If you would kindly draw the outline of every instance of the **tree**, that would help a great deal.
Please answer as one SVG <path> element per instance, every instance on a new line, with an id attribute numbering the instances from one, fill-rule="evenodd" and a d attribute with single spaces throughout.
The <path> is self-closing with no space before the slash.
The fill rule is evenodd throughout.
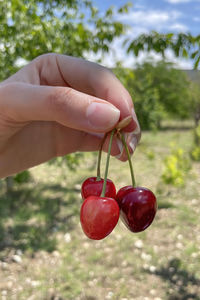
<path id="1" fill-rule="evenodd" d="M 133 40 L 127 39 L 125 40 L 124 45 L 127 45 L 127 53 L 134 53 L 137 57 L 141 51 L 149 51 L 153 50 L 158 53 L 161 53 L 164 57 L 167 49 L 171 49 L 176 56 L 178 57 L 191 58 L 194 62 L 194 68 L 197 68 L 200 62 L 200 35 L 193 36 L 189 33 L 181 33 L 177 34 L 171 33 L 163 34 L 153 31 L 147 34 L 142 34 Z"/>
<path id="2" fill-rule="evenodd" d="M 56 52 L 69 55 L 84 57 L 85 53 L 91 51 L 96 53 L 99 51 L 108 52 L 110 43 L 117 37 L 124 33 L 126 27 L 121 23 L 113 19 L 113 8 L 109 8 L 103 15 L 99 13 L 98 9 L 94 7 L 91 0 L 17 0 L 13 1 L 0 1 L 0 81 L 13 73 L 17 68 L 16 63 L 17 59 L 22 58 L 29 61 L 41 54 L 49 52 Z M 118 9 L 118 13 L 127 13 L 130 4 L 126 4 Z"/>
<path id="3" fill-rule="evenodd" d="M 193 111 L 192 104 L 194 102 L 191 95 L 190 82 L 187 76 L 183 71 L 175 69 L 173 65 L 164 61 L 159 62 L 156 64 L 150 61 L 148 61 L 140 65 L 138 65 L 135 70 L 116 68 L 115 73 L 119 77 L 130 92 L 132 96 L 137 114 L 142 128 L 143 129 L 159 128 L 162 120 L 165 118 L 176 118 L 182 119 L 191 117 Z"/>

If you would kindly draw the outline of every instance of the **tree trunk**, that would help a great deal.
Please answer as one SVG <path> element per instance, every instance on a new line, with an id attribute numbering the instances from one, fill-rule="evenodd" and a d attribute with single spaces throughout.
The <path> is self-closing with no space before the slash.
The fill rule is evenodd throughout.
<path id="1" fill-rule="evenodd" d="M 14 181 L 13 182 L 13 178 L 14 177 L 10 176 L 5 179 L 6 181 L 6 190 L 7 194 L 8 194 L 13 191 Z"/>
<path id="2" fill-rule="evenodd" d="M 198 106 L 196 110 L 194 118 L 195 118 L 195 128 L 197 128 L 200 123 L 200 106 Z"/>

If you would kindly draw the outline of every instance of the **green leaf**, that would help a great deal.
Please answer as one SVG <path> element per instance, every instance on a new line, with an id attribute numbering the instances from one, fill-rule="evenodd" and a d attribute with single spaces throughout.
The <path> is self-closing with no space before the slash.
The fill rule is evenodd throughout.
<path id="1" fill-rule="evenodd" d="M 195 62 L 194 67 L 196 70 L 199 65 L 200 59 L 200 55 L 199 55 Z"/>

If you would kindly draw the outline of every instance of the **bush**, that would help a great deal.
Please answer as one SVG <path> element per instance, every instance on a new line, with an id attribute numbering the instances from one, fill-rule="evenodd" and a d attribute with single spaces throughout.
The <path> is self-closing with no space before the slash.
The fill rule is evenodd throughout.
<path id="1" fill-rule="evenodd" d="M 31 179 L 31 175 L 29 171 L 27 170 L 24 171 L 19 173 L 14 176 L 13 179 L 15 183 L 20 184 L 29 182 Z"/>
<path id="2" fill-rule="evenodd" d="M 191 166 L 190 160 L 188 157 L 181 148 L 172 148 L 171 154 L 164 159 L 164 170 L 162 175 L 162 179 L 164 183 L 169 184 L 171 184 L 175 186 L 183 186 L 185 183 L 186 178 L 189 170 L 190 170 Z"/>
<path id="3" fill-rule="evenodd" d="M 192 160 L 196 161 L 200 161 L 200 123 L 194 130 L 194 143 L 192 149 L 190 153 Z"/>

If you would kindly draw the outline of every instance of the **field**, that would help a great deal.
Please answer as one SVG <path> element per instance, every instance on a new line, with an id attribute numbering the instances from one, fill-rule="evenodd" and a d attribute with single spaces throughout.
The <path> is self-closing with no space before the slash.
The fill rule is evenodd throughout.
<path id="1" fill-rule="evenodd" d="M 80 194 L 81 183 L 89 176 L 95 175 L 96 155 L 89 153 L 85 154 L 80 166 L 76 172 L 69 171 L 65 166 L 61 168 L 46 164 L 34 168 L 30 171 L 33 177 L 31 182 L 16 187 L 11 195 L 5 195 L 5 184 L 1 181 L 0 198 L 0 299 L 5 300 L 97 300 L 111 299 L 116 300 L 179 300 L 200 299 L 200 163 L 193 163 L 192 168 L 187 175 L 186 185 L 182 187 L 175 187 L 162 183 L 161 178 L 164 157 L 169 154 L 171 141 L 186 151 L 190 150 L 193 136 L 191 130 L 186 127 L 178 129 L 167 129 L 156 133 L 144 132 L 140 143 L 133 158 L 134 167 L 137 184 L 148 187 L 154 191 L 157 196 L 159 209 L 153 224 L 145 232 L 134 234 L 128 231 L 121 222 L 106 239 L 99 241 L 91 241 L 82 232 L 79 220 L 79 212 L 82 201 Z M 131 183 L 128 163 L 121 163 L 112 157 L 108 176 L 116 183 L 117 189 Z M 105 155 L 102 161 L 105 165 Z"/>

